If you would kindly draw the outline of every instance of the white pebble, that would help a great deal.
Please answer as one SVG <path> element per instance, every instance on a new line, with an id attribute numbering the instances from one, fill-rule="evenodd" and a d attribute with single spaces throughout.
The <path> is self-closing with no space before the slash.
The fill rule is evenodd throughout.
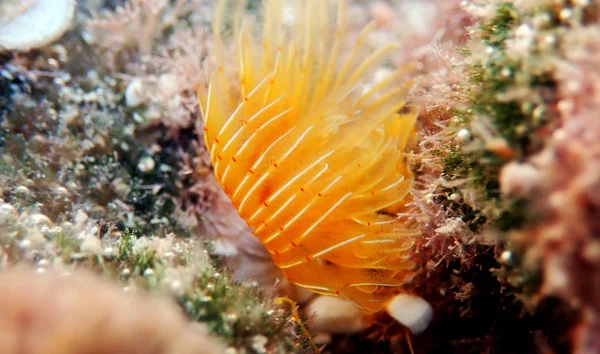
<path id="1" fill-rule="evenodd" d="M 27 248 L 31 247 L 31 241 L 27 239 L 24 240 L 19 243 L 20 248 L 25 249 L 29 249 Z"/>
<path id="2" fill-rule="evenodd" d="M 512 263 L 513 257 L 513 256 L 512 252 L 507 250 L 501 253 L 500 258 L 501 263 L 505 264 L 509 264 Z"/>
<path id="3" fill-rule="evenodd" d="M 567 20 L 572 17 L 573 13 L 572 9 L 568 8 L 564 8 L 560 11 L 559 16 L 561 20 Z"/>
<path id="4" fill-rule="evenodd" d="M 471 138 L 471 133 L 469 129 L 463 128 L 464 129 L 460 129 L 457 134 L 457 139 L 458 137 L 459 142 L 463 143 L 467 141 Z"/>
<path id="5" fill-rule="evenodd" d="M 137 107 L 141 105 L 145 100 L 144 90 L 143 83 L 140 79 L 136 79 L 131 81 L 127 87 L 125 93 L 125 102 L 128 107 Z"/>
<path id="6" fill-rule="evenodd" d="M 140 171 L 145 173 L 151 171 L 155 168 L 155 162 L 153 158 L 148 156 L 141 158 L 137 166 Z"/>
<path id="7" fill-rule="evenodd" d="M 32 225 L 40 227 L 44 226 L 48 226 L 52 223 L 49 217 L 43 214 L 39 213 L 35 213 L 30 215 L 29 216 L 29 221 Z"/>
<path id="8" fill-rule="evenodd" d="M 328 296 L 318 296 L 307 305 L 306 312 L 309 316 L 314 315 L 313 321 L 308 324 L 309 328 L 314 332 L 339 333 L 357 333 L 365 328 L 364 321 L 364 314 L 355 306 L 350 302 L 340 298 Z"/>
<path id="9" fill-rule="evenodd" d="M 533 191 L 541 182 L 542 178 L 540 171 L 532 165 L 527 163 L 510 162 L 503 167 L 501 171 L 499 181 L 500 181 L 501 191 L 504 195 L 527 195 Z"/>
<path id="10" fill-rule="evenodd" d="M 31 193 L 29 189 L 25 186 L 19 186 L 15 188 L 14 193 L 15 196 L 21 199 L 27 199 L 30 195 Z"/>
<path id="11" fill-rule="evenodd" d="M 114 249 L 112 247 L 108 247 L 104 249 L 103 253 L 104 257 L 108 258 L 112 258 L 114 255 Z"/>
<path id="12" fill-rule="evenodd" d="M 180 294 L 182 291 L 182 285 L 181 281 L 177 280 L 176 280 L 171 283 L 171 288 L 172 292 L 176 294 Z"/>
<path id="13" fill-rule="evenodd" d="M 421 334 L 429 325 L 433 316 L 433 310 L 430 304 L 422 298 L 414 295 L 404 294 L 398 294 L 387 305 L 387 310 L 390 316 L 406 327 L 414 334 Z"/>
<path id="14" fill-rule="evenodd" d="M 2 218 L 6 218 L 15 217 L 17 214 L 16 208 L 10 204 L 6 203 L 2 203 L 0 206 L 0 217 Z"/>

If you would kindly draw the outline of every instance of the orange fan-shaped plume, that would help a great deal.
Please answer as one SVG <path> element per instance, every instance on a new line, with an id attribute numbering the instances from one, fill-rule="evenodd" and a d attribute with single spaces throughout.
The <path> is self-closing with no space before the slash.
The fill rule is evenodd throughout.
<path id="1" fill-rule="evenodd" d="M 403 205 L 414 179 L 405 162 L 407 143 L 414 138 L 415 109 L 406 107 L 404 99 L 411 83 L 398 83 L 404 74 L 399 70 L 374 83 L 367 79 L 396 46 L 390 45 L 369 52 L 364 42 L 373 25 L 364 28 L 351 48 L 344 48 L 344 2 L 301 0 L 293 1 L 265 0 L 260 25 L 244 13 L 241 2 L 231 10 L 227 1 L 219 1 L 213 25 L 214 47 L 207 64 L 209 74 L 198 90 L 204 121 L 204 135 L 217 178 L 242 217 L 271 254 L 274 262 L 292 282 L 319 293 L 344 297 L 369 313 L 382 309 L 395 287 L 402 284 L 415 267 L 411 257 L 416 231 L 403 225 L 389 210 Z"/>

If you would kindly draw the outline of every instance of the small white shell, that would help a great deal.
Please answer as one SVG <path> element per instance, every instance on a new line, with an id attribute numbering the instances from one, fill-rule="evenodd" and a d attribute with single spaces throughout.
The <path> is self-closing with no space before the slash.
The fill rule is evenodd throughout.
<path id="1" fill-rule="evenodd" d="M 0 48 L 12 50 L 27 50 L 42 47 L 49 44 L 63 35 L 69 27 L 74 16 L 75 0 L 3 0 L 0 6 Z"/>

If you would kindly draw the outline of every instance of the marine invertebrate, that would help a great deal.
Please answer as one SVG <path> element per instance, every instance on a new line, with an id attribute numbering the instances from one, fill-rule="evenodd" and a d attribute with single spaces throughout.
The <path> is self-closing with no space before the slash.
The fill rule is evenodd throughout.
<path id="1" fill-rule="evenodd" d="M 414 132 L 417 109 L 406 106 L 405 98 L 411 81 L 404 81 L 405 70 L 395 71 L 376 82 L 369 82 L 369 76 L 397 46 L 390 44 L 369 52 L 365 39 L 374 24 L 364 28 L 347 54 L 344 48 L 345 13 L 344 2 L 298 1 L 291 6 L 280 0 L 266 0 L 264 7 L 264 26 L 258 26 L 238 5 L 236 11 L 227 11 L 228 1 L 219 1 L 213 24 L 214 50 L 207 64 L 207 78 L 197 88 L 204 121 L 204 135 L 216 176 L 239 213 L 270 253 L 274 262 L 290 281 L 318 293 L 346 298 L 366 312 L 375 312 L 384 308 L 398 287 L 404 284 L 416 265 L 411 251 L 419 232 L 398 221 L 394 213 L 403 208 L 414 179 L 405 162 L 405 152 Z M 227 28 L 231 30 L 231 36 L 223 35 Z"/>

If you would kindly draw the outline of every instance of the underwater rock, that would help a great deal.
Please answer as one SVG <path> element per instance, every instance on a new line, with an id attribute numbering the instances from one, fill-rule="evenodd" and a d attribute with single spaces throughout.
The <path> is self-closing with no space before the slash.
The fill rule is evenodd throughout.
<path id="1" fill-rule="evenodd" d="M 25 269 L 16 269 L 3 272 L 0 276 L 0 310 L 3 314 L 0 320 L 0 352 L 5 353 L 108 353 L 159 353 L 163 354 L 186 353 L 220 353 L 224 351 L 221 344 L 187 322 L 175 305 L 161 298 L 132 293 L 127 294 L 117 287 L 87 272 L 77 271 L 67 275 L 51 271 L 34 273 Z"/>

